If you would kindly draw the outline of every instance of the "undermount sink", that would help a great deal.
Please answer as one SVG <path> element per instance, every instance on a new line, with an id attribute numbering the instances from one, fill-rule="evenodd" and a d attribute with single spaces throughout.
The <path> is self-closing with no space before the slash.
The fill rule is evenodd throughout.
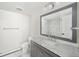
<path id="1" fill-rule="evenodd" d="M 56 47 L 58 45 L 57 42 L 53 41 L 45 41 L 43 44 L 47 46 L 51 45 L 49 46 L 53 47 Z"/>

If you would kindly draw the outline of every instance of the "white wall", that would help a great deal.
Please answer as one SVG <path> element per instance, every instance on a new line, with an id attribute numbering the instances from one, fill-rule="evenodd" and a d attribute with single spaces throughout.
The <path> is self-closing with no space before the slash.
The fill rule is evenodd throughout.
<path id="1" fill-rule="evenodd" d="M 21 46 L 22 42 L 24 42 L 27 38 L 29 34 L 29 16 L 25 15 L 22 15 L 18 13 L 6 11 L 4 10 L 0 10 L 0 53 L 4 53 L 15 49 Z"/>

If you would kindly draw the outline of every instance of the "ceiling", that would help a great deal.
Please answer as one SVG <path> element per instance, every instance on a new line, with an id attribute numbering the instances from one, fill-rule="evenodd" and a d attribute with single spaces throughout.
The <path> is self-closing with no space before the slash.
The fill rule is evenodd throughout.
<path id="1" fill-rule="evenodd" d="M 0 9 L 10 11 L 17 12 L 22 14 L 31 15 L 35 15 L 33 14 L 37 13 L 35 14 L 40 13 L 40 14 L 46 11 L 47 13 L 48 9 L 47 11 L 43 9 L 48 2 L 0 2 Z M 56 3 L 55 8 L 53 10 L 57 7 L 58 8 L 65 5 L 72 3 L 70 2 L 64 2 L 62 3 Z M 18 7 L 19 9 L 20 10 L 17 9 Z"/>
<path id="2" fill-rule="evenodd" d="M 41 11 L 43 7 L 47 2 L 0 2 L 0 9 L 3 9 L 4 10 L 17 12 L 27 14 L 29 15 L 33 13 L 37 13 L 40 9 Z M 17 8 L 21 8 L 22 10 L 23 11 L 15 9 Z"/>

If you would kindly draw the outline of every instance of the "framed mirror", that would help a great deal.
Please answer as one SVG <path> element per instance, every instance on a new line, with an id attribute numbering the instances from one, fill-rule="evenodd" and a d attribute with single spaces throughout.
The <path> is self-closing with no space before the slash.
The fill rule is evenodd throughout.
<path id="1" fill-rule="evenodd" d="M 71 28 L 77 27 L 77 3 L 72 3 L 74 4 L 71 4 L 67 6 L 61 8 L 53 11 L 40 16 L 40 34 L 44 36 L 48 36 L 54 38 L 63 40 L 76 43 L 77 41 L 77 31 Z"/>

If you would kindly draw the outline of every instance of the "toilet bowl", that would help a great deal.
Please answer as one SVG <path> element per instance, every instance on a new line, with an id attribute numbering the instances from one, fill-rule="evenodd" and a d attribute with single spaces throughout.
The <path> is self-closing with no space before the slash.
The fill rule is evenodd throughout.
<path id="1" fill-rule="evenodd" d="M 25 57 L 27 56 L 28 58 L 30 55 L 30 50 L 31 46 L 30 48 L 31 39 L 33 38 L 29 37 L 27 41 L 22 44 L 22 56 Z"/>
<path id="2" fill-rule="evenodd" d="M 28 42 L 26 42 L 22 44 L 22 56 L 26 56 L 28 51 Z"/>

